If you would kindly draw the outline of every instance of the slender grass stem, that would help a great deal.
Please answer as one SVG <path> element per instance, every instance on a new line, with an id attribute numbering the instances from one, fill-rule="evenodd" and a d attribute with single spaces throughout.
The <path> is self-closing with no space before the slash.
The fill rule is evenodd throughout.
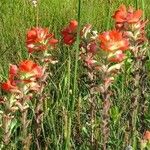
<path id="1" fill-rule="evenodd" d="M 133 95 L 133 110 L 134 108 L 133 112 L 132 117 L 133 115 L 132 120 L 132 125 L 133 129 L 132 130 L 133 134 L 132 132 L 133 145 L 133 149 L 136 150 L 137 148 L 137 136 L 136 132 L 137 128 L 137 123 L 138 109 L 139 99 L 140 101 L 139 93 L 140 93 L 138 85 L 139 85 L 139 74 L 135 74 L 135 87 L 134 94 L 136 95 Z"/>
<path id="2" fill-rule="evenodd" d="M 78 24 L 77 39 L 76 48 L 75 59 L 75 63 L 74 74 L 73 89 L 73 95 L 72 104 L 71 111 L 75 110 L 74 109 L 75 101 L 76 97 L 77 85 L 77 75 L 78 65 L 79 55 L 79 51 L 80 37 L 80 23 L 81 9 L 81 0 L 78 0 Z"/>
<path id="3" fill-rule="evenodd" d="M 76 97 L 77 85 L 77 74 L 78 68 L 79 52 L 80 36 L 80 17 L 81 13 L 80 15 L 81 11 L 81 0 L 78 0 L 78 23 L 77 38 L 76 48 L 75 55 L 75 63 L 74 74 L 73 87 L 72 98 L 70 110 L 71 110 L 70 114 L 67 120 L 68 124 L 67 122 L 67 137 L 65 145 L 65 150 L 66 150 L 70 149 L 71 133 L 71 129 L 72 123 L 71 125 L 74 113 L 74 109 Z"/>
<path id="4" fill-rule="evenodd" d="M 36 17 L 36 27 L 40 26 L 39 25 L 39 0 L 36 7 L 36 15 L 35 13 Z"/>
<path id="5" fill-rule="evenodd" d="M 110 129 L 109 129 L 110 115 L 109 117 L 110 103 L 111 103 L 110 100 L 110 95 L 108 89 L 106 92 L 102 94 L 103 96 L 103 106 L 102 115 L 103 119 L 102 130 L 103 137 L 102 140 L 103 138 L 102 150 L 107 150 L 107 146 L 109 138 L 110 134 L 109 136 L 110 132 L 109 134 Z"/>
<path id="6" fill-rule="evenodd" d="M 135 6 L 137 10 L 138 8 L 138 0 L 135 0 Z"/>
<path id="7" fill-rule="evenodd" d="M 70 84 L 71 70 L 71 61 L 70 50 L 68 47 L 68 67 L 67 80 L 67 89 L 68 87 L 67 91 L 68 89 L 67 94 L 67 111 L 69 108 L 70 94 Z"/>
<path id="8" fill-rule="evenodd" d="M 67 107 L 66 105 L 67 109 L 65 113 L 66 117 L 64 118 L 66 118 L 65 125 L 66 139 L 65 148 L 66 150 L 69 149 L 70 145 L 69 147 L 70 143 L 70 136 L 71 132 L 70 134 L 71 130 L 71 119 L 68 112 L 69 108 L 70 94 L 70 79 L 71 75 L 70 77 L 71 73 L 70 75 L 71 71 L 71 61 L 70 50 L 68 47 L 68 66 L 67 70 L 68 68 L 67 72 L 68 70 L 67 75 Z"/>
<path id="9" fill-rule="evenodd" d="M 142 4 L 143 15 L 143 19 L 145 19 L 145 0 L 141 0 Z"/>
<path id="10" fill-rule="evenodd" d="M 108 5 L 107 18 L 107 24 L 106 28 L 108 31 L 110 27 L 111 17 L 111 6 L 110 8 L 111 3 L 112 2 L 108 1 Z"/>

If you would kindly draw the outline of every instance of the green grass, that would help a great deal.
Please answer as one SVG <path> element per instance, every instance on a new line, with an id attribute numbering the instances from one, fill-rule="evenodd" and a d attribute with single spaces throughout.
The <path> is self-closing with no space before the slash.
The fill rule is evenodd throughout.
<path id="1" fill-rule="evenodd" d="M 19 61 L 28 57 L 27 50 L 25 44 L 25 39 L 26 31 L 37 24 L 42 27 L 48 27 L 51 31 L 55 33 L 56 38 L 60 39 L 60 30 L 72 19 L 80 20 L 80 25 L 82 26 L 88 23 L 92 24 L 94 29 L 98 30 L 100 32 L 114 28 L 113 27 L 113 20 L 111 17 L 120 4 L 130 5 L 144 10 L 144 18 L 150 18 L 150 0 L 112 0 L 112 2 L 105 0 L 81 0 L 80 13 L 79 12 L 79 0 L 39 0 L 39 5 L 37 9 L 31 6 L 28 0 L 11 0 L 13 1 L 0 0 L 0 83 L 7 77 L 7 72 L 9 63 L 13 63 L 17 64 Z M 48 150 L 67 150 L 71 149 L 80 150 L 90 150 L 90 128 L 89 111 L 90 107 L 88 103 L 88 91 L 84 79 L 79 78 L 84 72 L 77 60 L 78 56 L 79 39 L 78 38 L 76 45 L 70 48 L 64 47 L 59 47 L 57 52 L 55 52 L 55 56 L 58 57 L 59 63 L 55 66 L 51 68 L 53 73 L 53 74 L 49 81 L 49 84 L 46 90 L 48 94 L 48 97 L 45 103 L 44 110 L 44 117 L 43 128 L 41 136 L 41 143 L 48 146 Z M 111 119 L 110 127 L 111 131 L 110 130 L 109 150 L 120 150 L 132 144 L 132 140 L 129 132 L 130 126 L 129 122 L 130 118 L 130 107 L 131 102 L 130 100 L 131 90 L 128 81 L 130 78 L 130 71 L 127 63 L 124 69 L 124 73 L 119 76 L 112 88 L 113 93 L 111 101 L 113 105 L 112 105 L 110 113 Z M 95 127 L 95 136 L 98 140 L 97 142 L 100 147 L 101 143 L 101 131 L 100 126 L 102 122 L 101 110 L 102 108 L 102 101 L 99 95 L 96 96 L 97 108 L 97 113 Z M 150 117 L 149 113 L 150 109 L 149 103 L 150 97 L 149 90 L 146 96 L 146 103 L 148 108 L 144 120 L 146 124 L 145 130 L 150 128 Z M 19 149 L 20 143 L 19 144 L 18 133 L 15 133 L 16 135 L 12 141 L 17 143 L 12 143 L 15 150 Z M 140 121 L 137 117 L 137 130 L 140 126 Z M 142 138 L 142 133 L 136 134 L 137 138 Z M 150 25 L 147 28 L 149 38 L 150 36 Z M 150 71 L 149 62 L 147 64 L 148 71 Z M 34 135 L 33 126 L 30 132 Z M 35 149 L 35 143 L 32 144 L 32 149 Z M 139 142 L 135 150 L 139 149 Z M 147 86 L 150 86 L 149 81 L 147 81 Z M 38 23 L 37 20 L 37 11 L 38 13 Z"/>

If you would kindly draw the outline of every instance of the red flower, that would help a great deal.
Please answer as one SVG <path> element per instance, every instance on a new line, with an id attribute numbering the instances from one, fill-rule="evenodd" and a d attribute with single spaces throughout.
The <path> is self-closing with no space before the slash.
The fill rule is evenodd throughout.
<path id="1" fill-rule="evenodd" d="M 113 17 L 117 23 L 122 23 L 126 22 L 131 23 L 135 23 L 139 21 L 142 15 L 142 10 L 140 10 L 134 11 L 133 8 L 131 8 L 128 10 L 127 10 L 125 5 L 121 5 L 119 8 L 119 10 L 117 10 L 113 16 Z"/>
<path id="2" fill-rule="evenodd" d="M 107 51 L 113 52 L 119 50 L 127 50 L 128 48 L 129 43 L 127 39 L 123 38 L 122 33 L 115 30 L 113 30 L 111 31 L 105 32 L 100 35 L 99 34 L 99 38 L 101 42 L 101 48 Z"/>
<path id="3" fill-rule="evenodd" d="M 43 70 L 40 65 L 39 67 L 37 64 L 30 60 L 26 60 L 22 62 L 19 64 L 19 70 L 21 74 L 25 75 L 25 78 L 33 78 L 31 77 L 36 78 L 41 78 L 43 75 Z"/>
<path id="4" fill-rule="evenodd" d="M 35 52 L 36 51 L 47 50 L 47 49 L 49 45 L 53 47 L 58 42 L 59 41 L 53 38 L 54 35 L 50 33 L 48 33 L 48 29 L 47 28 L 43 28 L 37 27 L 35 28 L 33 28 L 27 32 L 27 35 L 26 42 L 29 53 Z"/>
<path id="5" fill-rule="evenodd" d="M 72 20 L 71 22 L 70 20 L 70 23 L 67 27 L 63 29 L 61 33 L 63 38 L 63 42 L 67 45 L 70 45 L 74 43 L 76 39 L 76 35 L 77 31 L 78 23 L 76 20 Z"/>
<path id="6" fill-rule="evenodd" d="M 15 82 L 11 80 L 8 80 L 4 83 L 2 83 L 2 86 L 1 86 L 4 91 L 10 92 L 14 92 L 18 90 L 18 87 L 17 87 Z"/>
<path id="7" fill-rule="evenodd" d="M 145 139 L 143 140 L 147 140 L 150 141 L 150 131 L 146 131 L 143 138 Z"/>

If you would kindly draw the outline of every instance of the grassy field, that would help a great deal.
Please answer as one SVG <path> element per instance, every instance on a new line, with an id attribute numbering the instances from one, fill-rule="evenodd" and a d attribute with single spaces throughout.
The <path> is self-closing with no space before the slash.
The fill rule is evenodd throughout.
<path id="1" fill-rule="evenodd" d="M 67 150 L 71 149 L 80 150 L 91 150 L 90 135 L 90 106 L 88 100 L 88 92 L 85 79 L 80 78 L 84 72 L 83 68 L 78 64 L 76 73 L 75 63 L 76 61 L 75 57 L 76 53 L 77 45 L 70 47 L 72 48 L 62 47 L 60 45 L 54 54 L 59 61 L 55 66 L 51 68 L 53 74 L 49 80 L 49 83 L 46 90 L 48 94 L 48 97 L 44 106 L 44 119 L 42 128 L 41 141 L 42 144 L 50 150 Z M 19 61 L 28 57 L 25 43 L 25 39 L 27 30 L 34 26 L 38 25 L 42 27 L 48 27 L 55 35 L 57 39 L 60 39 L 60 30 L 72 19 L 78 19 L 78 0 L 39 0 L 38 8 L 34 8 L 28 0 L 14 0 L 10 1 L 6 0 L 0 0 L 0 82 L 4 81 L 7 77 L 8 67 L 9 63 L 17 64 Z M 130 122 L 132 109 L 131 100 L 132 87 L 130 83 L 131 76 L 129 67 L 127 63 L 124 67 L 124 72 L 120 75 L 118 77 L 114 84 L 111 88 L 113 93 L 111 98 L 112 106 L 110 112 L 111 121 L 109 125 L 110 132 L 109 145 L 108 150 L 119 150 L 124 149 L 129 145 L 133 146 L 133 138 L 130 131 L 131 127 Z M 150 0 L 81 0 L 80 21 L 81 26 L 87 23 L 92 24 L 94 29 L 98 31 L 99 33 L 113 28 L 113 20 L 111 17 L 120 4 L 126 4 L 143 10 L 145 18 L 150 19 Z M 134 134 L 136 138 L 135 150 L 140 150 L 140 139 L 142 138 L 144 131 L 150 129 L 150 95 L 149 90 L 150 82 L 149 77 L 144 80 L 147 91 L 145 97 L 145 106 L 146 112 L 143 116 L 142 120 L 144 123 L 144 127 L 141 127 L 141 116 L 139 111 L 137 115 L 136 130 Z M 96 103 L 97 103 L 94 129 L 94 134 L 98 146 L 100 147 L 102 143 L 101 138 L 102 138 L 100 125 L 102 124 L 102 118 L 101 114 L 102 108 L 102 100 L 100 95 L 96 95 Z M 12 149 L 16 150 L 20 150 L 19 127 L 19 123 L 16 123 L 14 129 L 19 129 L 14 134 L 12 141 Z M 148 22 L 147 31 L 148 38 L 150 36 L 150 25 Z M 150 72 L 150 61 L 147 61 L 147 72 Z M 29 130 L 34 136 L 34 123 Z M 32 121 L 34 114 L 31 107 L 31 113 L 29 117 Z M 32 143 L 32 148 L 30 149 L 36 150 L 35 143 Z M 0 95 L 4 95 L 2 91 L 0 91 Z M 142 102 L 138 104 L 142 106 Z"/>

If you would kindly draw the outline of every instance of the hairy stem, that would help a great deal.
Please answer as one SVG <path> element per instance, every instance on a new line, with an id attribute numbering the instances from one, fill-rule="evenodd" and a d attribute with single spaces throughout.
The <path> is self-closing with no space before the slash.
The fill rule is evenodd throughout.
<path id="1" fill-rule="evenodd" d="M 107 150 L 107 145 L 109 137 L 109 122 L 110 118 L 109 114 L 110 104 L 110 95 L 108 89 L 102 94 L 103 98 L 103 104 L 102 117 L 103 121 L 102 126 L 102 131 L 103 139 L 102 137 L 103 141 L 101 142 L 103 142 L 102 147 L 103 150 Z"/>

